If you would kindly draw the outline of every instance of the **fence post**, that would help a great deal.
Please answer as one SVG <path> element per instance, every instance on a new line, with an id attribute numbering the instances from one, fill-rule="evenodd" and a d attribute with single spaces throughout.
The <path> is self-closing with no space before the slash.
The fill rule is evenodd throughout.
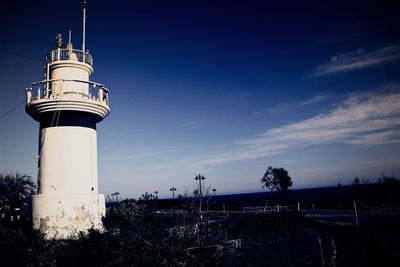
<path id="1" fill-rule="evenodd" d="M 318 237 L 318 240 L 320 248 L 321 262 L 321 266 L 324 267 L 324 257 L 323 252 L 322 241 L 321 237 Z"/>
<path id="2" fill-rule="evenodd" d="M 356 202 L 354 199 L 353 201 L 354 210 L 355 214 L 355 218 L 356 226 L 358 226 L 359 225 L 358 220 L 358 214 L 357 209 Z"/>

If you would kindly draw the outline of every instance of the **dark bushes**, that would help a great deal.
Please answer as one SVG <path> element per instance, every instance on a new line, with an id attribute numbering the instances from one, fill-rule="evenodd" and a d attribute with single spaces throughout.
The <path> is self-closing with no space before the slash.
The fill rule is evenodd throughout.
<path id="1" fill-rule="evenodd" d="M 140 266 L 213 266 L 232 265 L 241 266 L 246 263 L 261 264 L 263 260 L 261 248 L 264 243 L 263 239 L 296 231 L 297 225 L 301 218 L 294 214 L 232 214 L 228 216 L 217 213 L 207 213 L 203 214 L 179 211 L 171 213 L 157 211 L 154 199 L 137 201 L 129 200 L 109 209 L 109 213 L 104 222 L 107 230 L 102 233 L 91 231 L 86 235 L 82 234 L 76 240 L 44 240 L 42 235 L 36 231 L 31 231 L 28 225 L 14 228 L 4 226 L 0 230 L 0 261 L 3 266 Z M 254 253 L 260 254 L 254 258 Z"/>

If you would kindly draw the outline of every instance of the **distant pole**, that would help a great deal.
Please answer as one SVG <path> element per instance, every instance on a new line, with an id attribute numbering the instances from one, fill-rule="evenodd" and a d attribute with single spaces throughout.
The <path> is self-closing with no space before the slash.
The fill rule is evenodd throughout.
<path id="1" fill-rule="evenodd" d="M 201 185 L 202 187 L 202 182 L 200 181 L 205 180 L 205 177 L 203 175 L 199 174 L 199 175 L 195 177 L 195 180 L 198 180 L 199 184 L 199 189 L 200 197 L 202 197 L 202 189 Z"/>
<path id="2" fill-rule="evenodd" d="M 174 193 L 177 189 L 174 187 L 173 187 L 169 189 L 171 190 L 169 191 L 172 191 L 173 198 L 174 200 Z"/>
<path id="3" fill-rule="evenodd" d="M 321 262 L 321 266 L 324 267 L 324 257 L 323 252 L 322 241 L 321 237 L 318 237 L 318 240 L 320 248 Z"/>
<path id="4" fill-rule="evenodd" d="M 353 203 L 355 215 L 356 226 L 360 225 L 359 224 L 358 219 L 358 214 L 357 209 L 356 202 L 357 201 L 353 200 Z"/>
<path id="5" fill-rule="evenodd" d="M 85 52 L 85 40 L 86 24 L 86 0 L 84 0 L 83 3 L 83 24 L 82 41 L 82 51 Z"/>
<path id="6" fill-rule="evenodd" d="M 331 258 L 331 266 L 335 267 L 336 265 L 336 258 L 337 252 L 336 245 L 334 241 L 334 239 L 335 238 L 331 237 L 331 245 L 333 249 L 332 255 Z"/>
<path id="7" fill-rule="evenodd" d="M 194 180 L 198 180 L 199 184 L 199 194 L 200 200 L 199 211 L 201 214 L 202 202 L 202 186 L 201 188 L 202 182 L 200 181 L 205 180 L 205 177 L 202 175 L 200 174 L 194 178 L 196 179 Z"/>
<path id="8" fill-rule="evenodd" d="M 216 189 L 215 188 L 212 189 L 214 196 L 215 199 Z"/>

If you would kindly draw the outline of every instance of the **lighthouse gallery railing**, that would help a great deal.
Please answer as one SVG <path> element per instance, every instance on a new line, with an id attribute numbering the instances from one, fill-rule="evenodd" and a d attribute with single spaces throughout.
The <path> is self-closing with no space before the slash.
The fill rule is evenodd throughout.
<path id="1" fill-rule="evenodd" d="M 74 49 L 56 49 L 47 54 L 46 59 L 48 63 L 61 60 L 76 60 L 90 65 L 93 66 L 93 60 L 92 56 L 88 53 L 80 50 Z"/>
<path id="2" fill-rule="evenodd" d="M 28 105 L 33 101 L 45 99 L 65 99 L 72 98 L 76 99 L 78 98 L 100 102 L 102 104 L 110 105 L 108 101 L 109 95 L 109 91 L 104 85 L 88 81 L 75 80 L 63 79 L 53 79 L 33 83 L 31 88 L 27 88 L 26 93 L 26 100 Z"/>

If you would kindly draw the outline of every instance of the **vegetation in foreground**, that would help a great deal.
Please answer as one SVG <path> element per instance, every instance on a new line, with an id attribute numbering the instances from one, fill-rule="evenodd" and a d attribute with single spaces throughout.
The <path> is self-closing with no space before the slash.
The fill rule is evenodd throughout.
<path id="1" fill-rule="evenodd" d="M 102 233 L 90 230 L 88 234 L 80 234 L 75 240 L 45 240 L 39 232 L 31 230 L 29 217 L 21 217 L 18 221 L 0 220 L 0 266 L 160 266 L 346 266 L 389 266 L 391 262 L 397 262 L 400 258 L 399 254 L 400 246 L 396 240 L 400 240 L 400 232 L 398 228 L 400 220 L 399 215 L 391 214 L 378 224 L 349 225 L 326 224 L 312 218 L 306 218 L 301 213 L 294 211 L 263 213 L 219 212 L 215 211 L 199 212 L 195 203 L 191 202 L 182 209 L 172 211 L 160 210 L 158 198 L 146 193 L 140 200 L 125 200 L 108 209 L 108 216 L 103 220 L 107 230 Z M 22 201 L 23 206 L 29 206 L 26 202 L 31 191 L 31 183 L 11 183 L 27 194 L 24 198 L 22 193 L 1 196 L 2 205 L 11 206 L 10 197 L 14 196 Z"/>
<path id="2" fill-rule="evenodd" d="M 92 231 L 85 235 L 81 234 L 76 240 L 45 240 L 41 234 L 30 229 L 29 224 L 3 224 L 0 228 L 0 261 L 3 266 L 321 266 L 323 261 L 325 266 L 388 266 L 391 262 L 400 260 L 395 244 L 391 245 L 400 235 L 398 226 L 400 218 L 392 216 L 393 221 L 382 225 L 357 226 L 353 225 L 343 226 L 321 224 L 317 221 L 308 219 L 296 212 L 264 213 L 222 213 L 210 212 L 201 214 L 197 212 L 165 213 L 156 211 L 156 200 L 152 199 L 144 201 L 124 201 L 109 210 L 109 214 L 105 220 L 107 231 L 103 233 Z"/>

